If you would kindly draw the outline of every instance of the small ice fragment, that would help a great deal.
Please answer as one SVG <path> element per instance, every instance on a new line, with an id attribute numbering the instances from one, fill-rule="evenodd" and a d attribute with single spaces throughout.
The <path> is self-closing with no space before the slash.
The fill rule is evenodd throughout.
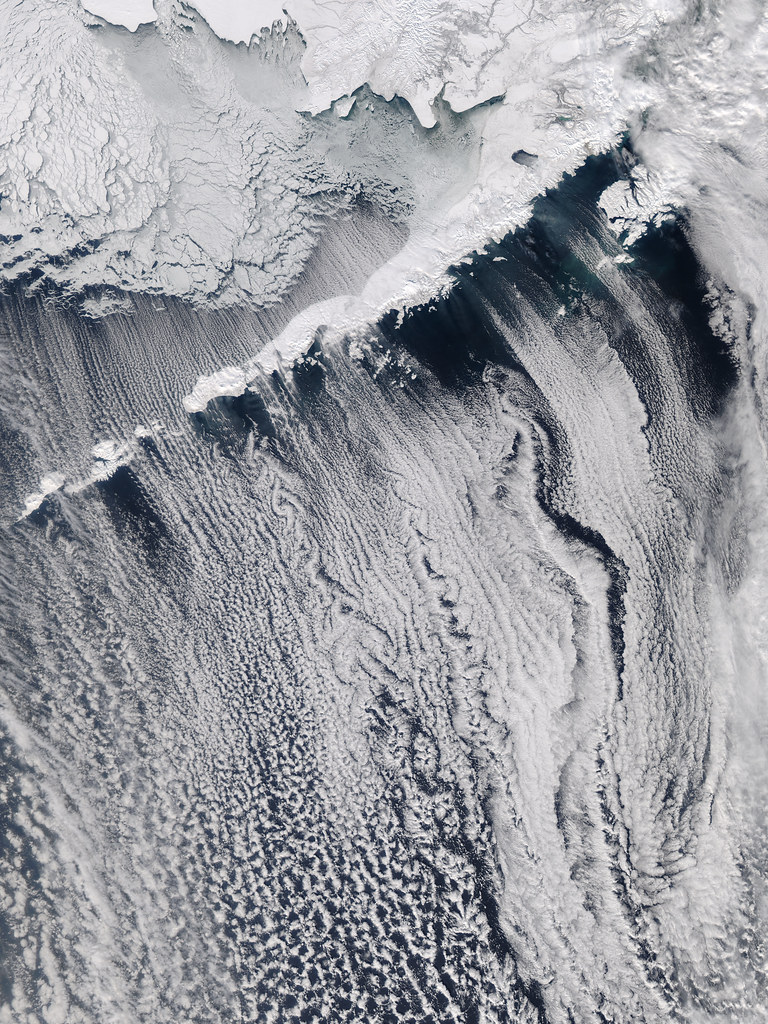
<path id="1" fill-rule="evenodd" d="M 348 116 L 356 101 L 355 96 L 346 96 L 335 101 L 333 109 L 339 118 L 344 118 Z"/>

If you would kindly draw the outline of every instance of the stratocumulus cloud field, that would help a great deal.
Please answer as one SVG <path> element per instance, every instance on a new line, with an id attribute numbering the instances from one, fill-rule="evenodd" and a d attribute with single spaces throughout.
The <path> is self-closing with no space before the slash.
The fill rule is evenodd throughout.
<path id="1" fill-rule="evenodd" d="M 0 495 L 0 1022 L 7 1024 L 190 1024 L 305 1021 L 398 1024 L 701 1024 L 768 1020 L 768 831 L 766 416 L 766 18 L 759 5 L 441 3 L 271 5 L 30 1 L 3 5 L 3 123 L 0 127 L 0 448 L 4 484 Z"/>

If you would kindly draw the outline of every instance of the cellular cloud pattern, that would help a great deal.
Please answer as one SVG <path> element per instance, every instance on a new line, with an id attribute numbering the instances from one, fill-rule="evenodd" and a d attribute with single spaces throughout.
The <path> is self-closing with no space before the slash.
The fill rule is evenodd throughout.
<path id="1" fill-rule="evenodd" d="M 0 1024 L 358 1024 L 746 1024 L 768 1020 L 768 886 L 767 271 L 767 18 L 760 4 L 514 3 L 268 3 L 4 1 L 0 167 L 0 451 L 4 483 L 0 497 Z"/>

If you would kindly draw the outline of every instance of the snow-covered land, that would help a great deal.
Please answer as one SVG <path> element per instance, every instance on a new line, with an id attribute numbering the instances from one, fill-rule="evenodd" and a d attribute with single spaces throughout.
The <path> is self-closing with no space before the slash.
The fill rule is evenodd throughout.
<path id="1" fill-rule="evenodd" d="M 456 5 L 443 2 L 335 5 L 301 1 L 278 6 L 157 0 L 154 6 L 31 2 L 5 10 L 7 55 L 4 65 L 0 230 L 7 240 L 0 271 L 7 280 L 34 272 L 76 294 L 93 285 L 177 295 L 204 303 L 275 303 L 297 282 L 330 223 L 361 198 L 405 228 L 400 244 L 375 256 L 365 282 L 317 312 L 336 327 L 366 322 L 391 306 L 406 306 L 433 295 L 449 265 L 525 220 L 531 201 L 594 152 L 607 149 L 657 94 L 655 82 L 636 72 L 646 50 L 665 46 L 686 14 L 682 6 L 648 3 L 599 5 L 487 3 Z M 361 96 L 348 117 L 329 119 L 325 113 L 334 102 Z M 526 166 L 509 158 L 520 149 L 538 157 Z M 395 104 L 395 96 L 407 101 L 414 114 Z"/>

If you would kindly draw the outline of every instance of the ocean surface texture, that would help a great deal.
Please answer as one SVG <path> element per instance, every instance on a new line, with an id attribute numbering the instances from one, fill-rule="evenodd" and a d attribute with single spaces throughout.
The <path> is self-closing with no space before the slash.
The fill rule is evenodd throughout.
<path id="1" fill-rule="evenodd" d="M 768 1018 L 768 19 L 760 0 L 361 1 L 246 0 L 0 0 L 0 1024 L 760 1024 Z"/>

